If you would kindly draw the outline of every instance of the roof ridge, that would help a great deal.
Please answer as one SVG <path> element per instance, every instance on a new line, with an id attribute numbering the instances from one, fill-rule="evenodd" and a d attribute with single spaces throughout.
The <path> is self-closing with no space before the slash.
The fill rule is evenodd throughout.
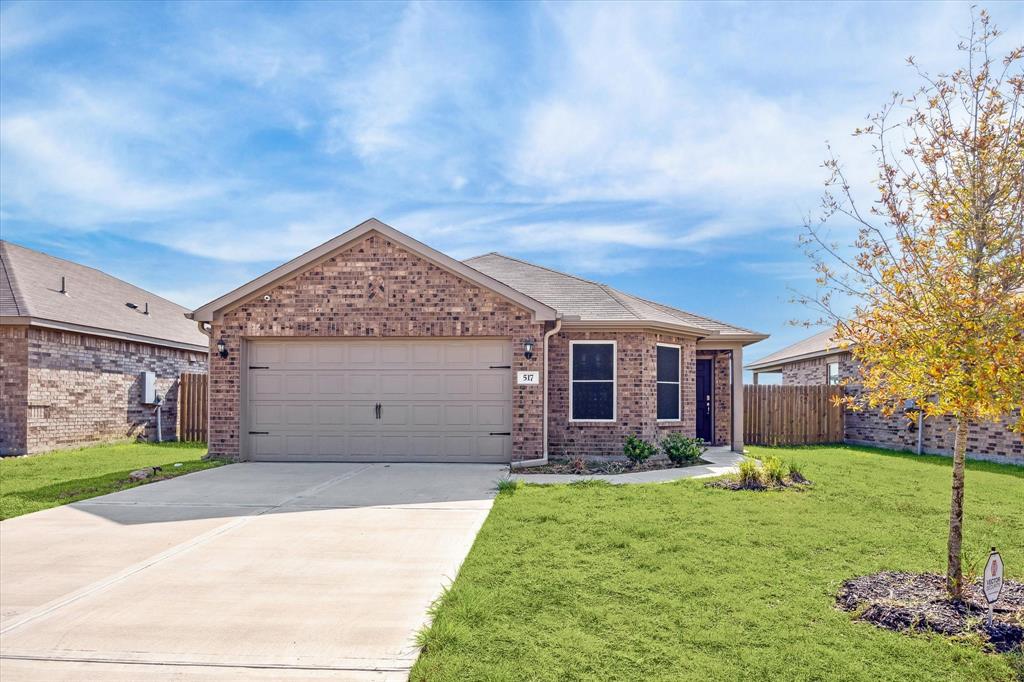
<path id="1" fill-rule="evenodd" d="M 643 315 L 625 301 L 622 297 L 632 297 L 632 295 L 626 292 L 622 292 L 608 285 L 597 283 L 598 286 L 604 290 L 620 305 L 629 312 L 639 319 L 644 319 Z"/>
<path id="2" fill-rule="evenodd" d="M 122 283 L 132 288 L 145 293 L 177 307 L 181 309 L 185 312 L 190 312 L 189 308 L 153 292 L 113 275 L 98 268 L 71 260 L 29 247 L 7 240 L 0 240 L 6 245 L 12 245 L 18 248 L 41 255 L 54 260 L 60 261 L 74 267 L 87 269 L 105 277 Z M 20 295 L 20 291 L 16 291 L 16 295 Z"/>

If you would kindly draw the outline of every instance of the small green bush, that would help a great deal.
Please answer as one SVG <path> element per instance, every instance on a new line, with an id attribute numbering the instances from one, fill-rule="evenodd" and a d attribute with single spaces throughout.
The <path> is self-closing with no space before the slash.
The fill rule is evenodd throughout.
<path id="1" fill-rule="evenodd" d="M 792 461 L 788 463 L 788 473 L 791 480 L 795 483 L 802 483 L 807 481 L 806 477 L 805 477 L 802 465 Z"/>
<path id="2" fill-rule="evenodd" d="M 775 456 L 766 456 L 763 461 L 763 471 L 766 485 L 781 485 L 787 472 L 787 468 L 781 459 Z"/>
<path id="3" fill-rule="evenodd" d="M 660 448 L 669 460 L 676 464 L 682 464 L 695 461 L 706 451 L 708 445 L 700 438 L 690 438 L 678 433 L 670 433 L 660 442 Z"/>
<path id="4" fill-rule="evenodd" d="M 655 445 L 637 436 L 631 434 L 626 437 L 623 449 L 624 454 L 634 466 L 642 463 L 657 453 L 657 449 Z"/>
<path id="5" fill-rule="evenodd" d="M 756 460 L 749 458 L 744 458 L 739 465 L 739 479 L 742 486 L 746 488 L 756 489 L 764 487 L 764 479 L 762 469 Z"/>

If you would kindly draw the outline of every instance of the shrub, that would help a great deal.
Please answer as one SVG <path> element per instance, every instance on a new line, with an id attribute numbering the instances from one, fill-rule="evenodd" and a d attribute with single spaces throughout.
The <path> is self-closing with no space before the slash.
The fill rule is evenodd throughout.
<path id="1" fill-rule="evenodd" d="M 587 461 L 585 456 L 577 454 L 570 456 L 567 461 L 568 466 L 573 473 L 580 474 L 585 474 L 587 471 Z"/>
<path id="2" fill-rule="evenodd" d="M 739 465 L 739 479 L 742 486 L 751 489 L 764 488 L 763 474 L 760 466 L 756 460 L 749 458 L 744 458 Z"/>
<path id="3" fill-rule="evenodd" d="M 793 462 L 788 462 L 788 471 L 790 479 L 794 483 L 805 483 L 807 480 L 803 472 L 803 467 L 799 463 Z"/>
<path id="4" fill-rule="evenodd" d="M 641 438 L 631 434 L 626 437 L 623 449 L 624 454 L 634 466 L 642 463 L 652 456 L 657 452 L 656 446 L 649 442 Z"/>
<path id="5" fill-rule="evenodd" d="M 688 438 L 679 433 L 670 433 L 660 443 L 661 450 L 673 463 L 678 464 L 695 461 L 707 448 L 706 443 L 700 438 Z"/>
<path id="6" fill-rule="evenodd" d="M 763 470 L 766 484 L 771 485 L 781 485 L 787 472 L 786 467 L 781 459 L 775 456 L 766 456 L 763 461 Z"/>

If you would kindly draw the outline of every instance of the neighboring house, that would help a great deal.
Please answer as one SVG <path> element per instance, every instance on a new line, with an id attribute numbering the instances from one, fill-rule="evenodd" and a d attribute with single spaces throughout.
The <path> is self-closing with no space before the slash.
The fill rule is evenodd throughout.
<path id="1" fill-rule="evenodd" d="M 206 372 L 208 339 L 186 315 L 186 309 L 102 272 L 5 241 L 0 241 L 0 410 L 0 455 L 33 453 L 100 442 L 155 436 L 155 407 L 144 393 L 147 372 L 152 372 L 152 390 L 163 398 L 161 417 L 163 438 L 174 439 L 176 430 L 178 378 L 181 372 Z"/>
<path id="2" fill-rule="evenodd" d="M 836 342 L 832 330 L 825 330 L 745 366 L 753 373 L 755 385 L 761 373 L 781 373 L 783 385 L 814 385 L 847 383 L 847 391 L 857 391 L 857 364 L 848 348 Z M 865 408 L 857 411 L 847 410 L 845 416 L 845 443 L 914 451 L 920 446 L 922 452 L 949 455 L 953 449 L 955 422 L 947 416 L 922 420 L 920 431 L 916 420 L 902 414 L 886 417 L 878 410 Z M 968 441 L 968 455 L 975 458 L 1024 464 L 1024 438 L 1009 428 L 1019 416 L 1019 410 L 998 422 L 985 422 L 971 425 Z"/>
<path id="3" fill-rule="evenodd" d="M 376 220 L 370 220 L 194 311 L 194 320 L 212 323 L 210 379 L 210 453 L 234 459 L 364 461 L 382 460 L 539 463 L 549 455 L 621 456 L 624 437 L 635 433 L 652 440 L 674 430 L 742 451 L 742 347 L 766 337 L 761 334 L 635 297 L 600 284 L 493 253 L 459 262 Z"/>

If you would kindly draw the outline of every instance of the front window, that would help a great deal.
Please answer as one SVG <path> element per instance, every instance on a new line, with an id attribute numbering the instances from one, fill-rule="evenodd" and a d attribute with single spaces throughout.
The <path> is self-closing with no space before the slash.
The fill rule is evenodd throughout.
<path id="1" fill-rule="evenodd" d="M 681 418 L 680 411 L 680 346 L 658 344 L 657 349 L 657 363 L 656 370 L 657 392 L 657 420 L 662 421 L 677 421 Z"/>
<path id="2" fill-rule="evenodd" d="M 615 343 L 610 341 L 571 341 L 571 365 L 570 369 L 571 385 L 571 419 L 575 421 L 614 421 L 616 388 L 615 383 Z"/>
<path id="3" fill-rule="evenodd" d="M 827 381 L 828 385 L 839 385 L 839 363 L 837 362 L 827 363 Z"/>

